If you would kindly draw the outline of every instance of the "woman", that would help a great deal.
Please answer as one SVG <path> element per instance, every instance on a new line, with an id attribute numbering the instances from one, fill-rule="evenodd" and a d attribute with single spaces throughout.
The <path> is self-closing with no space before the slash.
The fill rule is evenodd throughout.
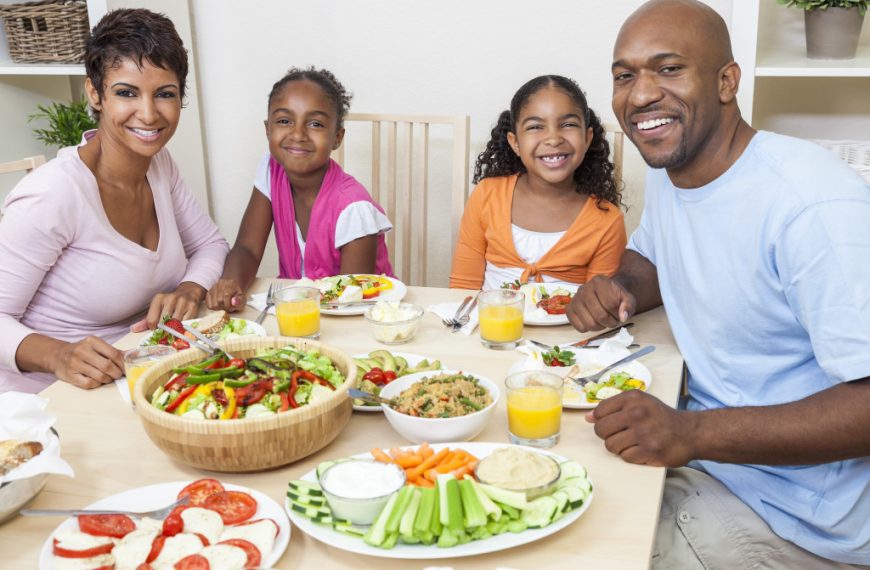
<path id="1" fill-rule="evenodd" d="M 206 292 L 218 279 L 229 246 L 192 196 L 165 147 L 178 125 L 188 67 L 186 51 L 171 21 L 146 9 L 110 11 L 96 26 L 86 48 L 86 91 L 99 128 L 84 134 L 81 146 L 62 149 L 56 158 L 25 177 L 9 195 L 0 228 L 0 380 L 0 390 L 40 391 L 56 378 L 83 388 L 94 388 L 123 375 L 122 354 L 110 344 L 131 330 L 153 329 L 163 314 L 185 319 L 194 316 Z"/>

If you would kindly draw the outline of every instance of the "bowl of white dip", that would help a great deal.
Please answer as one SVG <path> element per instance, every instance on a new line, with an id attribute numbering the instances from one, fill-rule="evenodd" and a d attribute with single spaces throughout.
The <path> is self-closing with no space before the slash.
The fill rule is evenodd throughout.
<path id="1" fill-rule="evenodd" d="M 366 459 L 350 459 L 337 462 L 325 469 L 319 478 L 321 488 L 335 518 L 349 521 L 358 525 L 368 525 L 373 523 L 392 495 L 405 486 L 406 478 L 405 472 L 399 466 Z"/>

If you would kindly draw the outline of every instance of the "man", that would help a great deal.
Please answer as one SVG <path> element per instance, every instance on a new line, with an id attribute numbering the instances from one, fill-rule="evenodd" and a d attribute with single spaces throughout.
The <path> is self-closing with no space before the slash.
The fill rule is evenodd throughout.
<path id="1" fill-rule="evenodd" d="M 674 410 L 642 391 L 630 391 L 601 403 L 589 417 L 607 449 L 629 462 L 670 467 L 652 566 L 664 568 L 845 568 L 870 563 L 870 326 L 870 191 L 856 174 L 827 151 L 805 141 L 753 130 L 741 117 L 735 98 L 740 77 L 724 21 L 711 8 L 692 0 L 663 0 L 646 3 L 623 24 L 613 52 L 613 109 L 622 127 L 649 165 L 644 213 L 613 279 L 597 277 L 581 288 L 567 311 L 572 324 L 583 332 L 617 325 L 635 313 L 663 304 L 689 372 L 686 409 Z"/>

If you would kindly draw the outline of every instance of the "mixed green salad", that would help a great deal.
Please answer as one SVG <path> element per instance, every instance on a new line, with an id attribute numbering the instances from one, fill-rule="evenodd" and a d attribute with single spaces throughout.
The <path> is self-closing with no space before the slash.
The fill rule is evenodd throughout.
<path id="1" fill-rule="evenodd" d="M 301 351 L 292 345 L 282 348 L 261 350 L 256 356 L 247 359 L 229 358 L 223 353 L 218 353 L 196 364 L 174 369 L 170 379 L 151 396 L 151 404 L 157 409 L 183 417 L 207 420 L 224 420 L 248 418 L 285 412 L 329 397 L 333 391 L 344 383 L 345 378 L 330 359 L 315 350 Z"/>

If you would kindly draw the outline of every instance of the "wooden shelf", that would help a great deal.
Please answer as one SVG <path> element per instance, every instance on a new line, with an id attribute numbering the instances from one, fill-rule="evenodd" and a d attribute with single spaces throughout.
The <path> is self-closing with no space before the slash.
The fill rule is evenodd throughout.
<path id="1" fill-rule="evenodd" d="M 78 64 L 32 64 L 14 63 L 7 61 L 2 61 L 0 64 L 0 75 L 14 75 L 45 76 L 49 75 L 58 76 L 81 76 L 85 75 L 85 70 L 84 65 Z"/>
<path id="2" fill-rule="evenodd" d="M 859 46 L 859 51 L 854 59 L 846 60 L 820 60 L 808 59 L 804 53 L 799 53 L 793 50 L 785 51 L 763 52 L 758 54 L 755 72 L 756 77 L 870 77 L 870 46 Z"/>

